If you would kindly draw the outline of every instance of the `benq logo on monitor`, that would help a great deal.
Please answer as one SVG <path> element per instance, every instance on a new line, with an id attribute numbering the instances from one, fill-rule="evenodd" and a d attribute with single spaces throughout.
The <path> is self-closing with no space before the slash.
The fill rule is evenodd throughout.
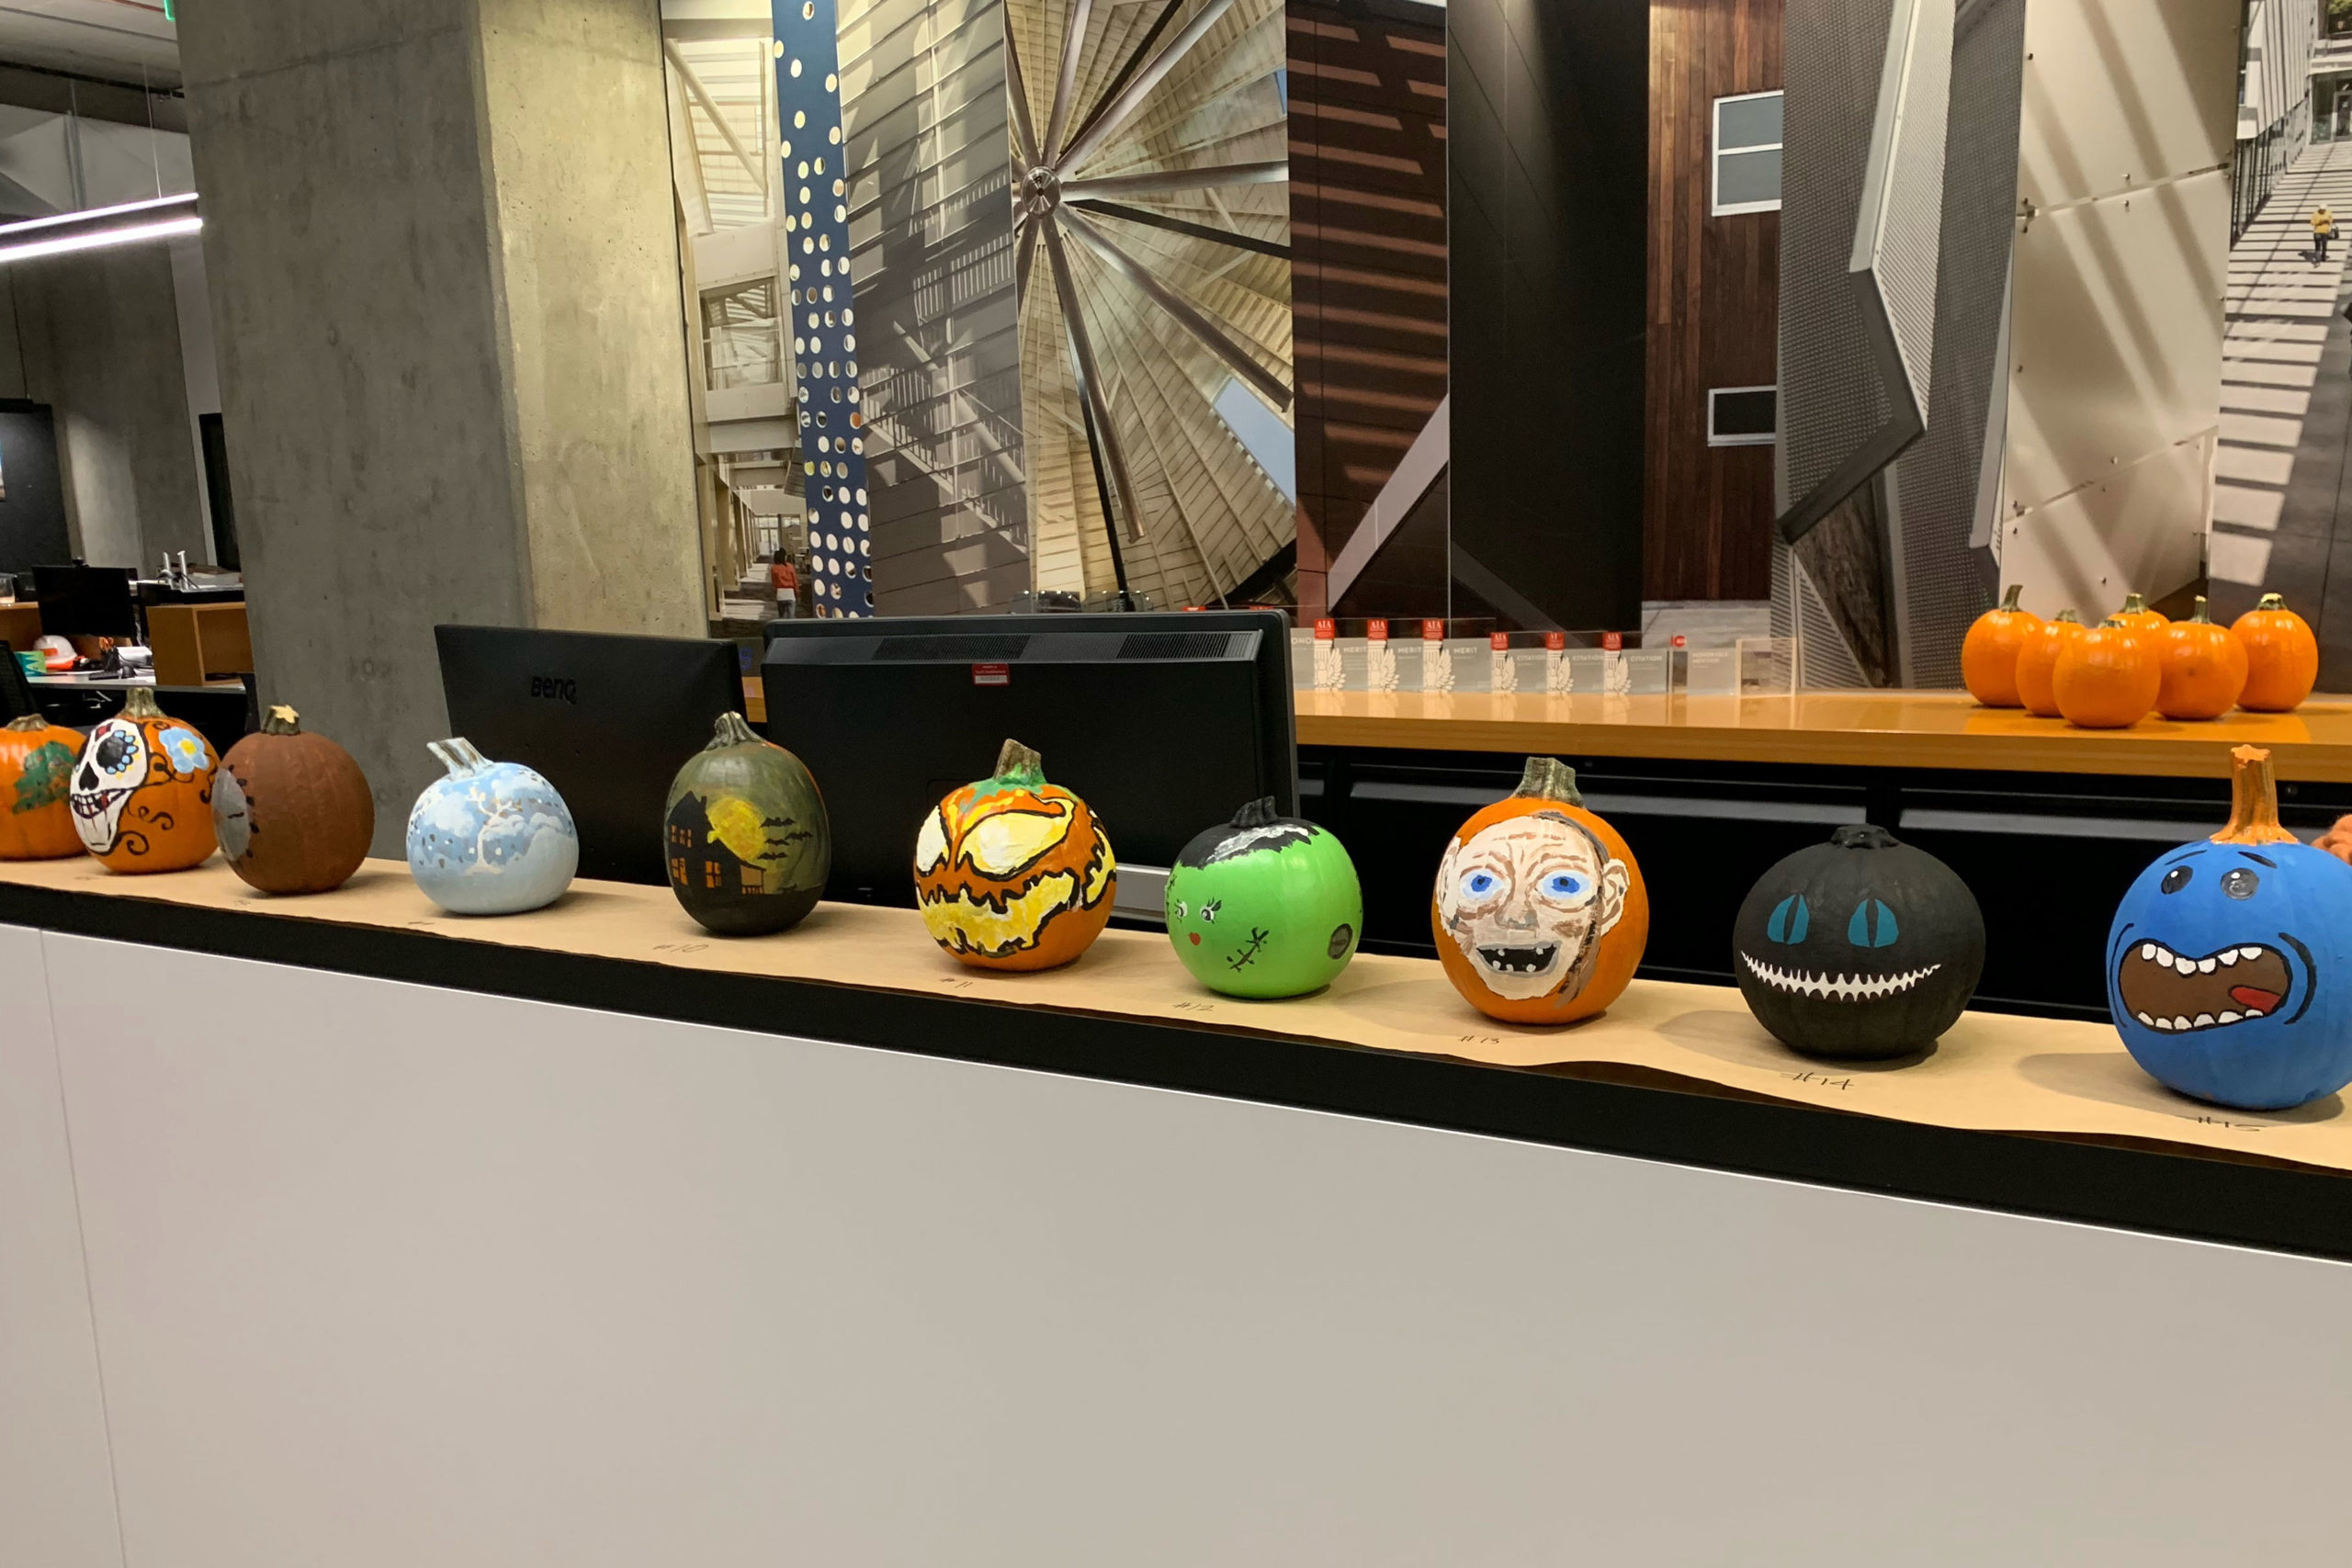
<path id="1" fill-rule="evenodd" d="M 577 705 L 577 682 L 573 679 L 550 676 L 532 676 L 530 682 L 530 694 L 533 698 L 558 701 Z"/>

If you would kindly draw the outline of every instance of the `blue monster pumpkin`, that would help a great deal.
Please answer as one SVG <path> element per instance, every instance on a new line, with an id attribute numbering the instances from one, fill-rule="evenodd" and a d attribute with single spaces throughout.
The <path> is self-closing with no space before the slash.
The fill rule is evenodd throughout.
<path id="1" fill-rule="evenodd" d="M 2268 751 L 2242 746 L 2234 750 L 2233 805 L 2230 825 L 2211 838 L 2165 853 L 2139 877 L 2119 906 L 2107 947 L 2110 1013 L 2128 1050 L 2144 1070 L 2180 1094 L 2249 1111 L 2287 1109 L 2332 1093 L 2352 1082 L 2352 866 L 2297 840 L 2278 821 Z"/>

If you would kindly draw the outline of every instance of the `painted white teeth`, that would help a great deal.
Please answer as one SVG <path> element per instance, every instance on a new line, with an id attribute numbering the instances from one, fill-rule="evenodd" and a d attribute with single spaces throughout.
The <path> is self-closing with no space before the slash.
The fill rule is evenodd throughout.
<path id="1" fill-rule="evenodd" d="M 2172 1027 L 2177 1031 L 2185 1031 L 2193 1027 L 2190 1021 L 2186 1016 L 2176 1016 L 2172 1021 Z"/>
<path id="2" fill-rule="evenodd" d="M 2224 1011 L 2217 1016 L 2215 1022 L 2222 1024 L 2230 1024 L 2240 1021 L 2244 1015 L 2236 1011 Z"/>
<path id="3" fill-rule="evenodd" d="M 2197 961 L 2184 957 L 2176 956 L 2173 961 L 2173 966 L 2177 973 L 2186 976 L 2196 972 L 2198 967 Z"/>
<path id="4" fill-rule="evenodd" d="M 2239 960 L 2240 954 L 2236 950 L 2230 950 L 2220 955 L 2219 963 L 2225 966 L 2233 965 Z"/>
<path id="5" fill-rule="evenodd" d="M 2136 1015 L 2139 1021 L 2144 1026 L 2154 1027 L 2156 1021 L 2147 1013 L 2143 1011 Z"/>
<path id="6" fill-rule="evenodd" d="M 2208 957 L 2198 962 L 2196 966 L 2198 971 L 2202 974 L 2211 974 L 2215 971 L 2217 964 L 2217 959 Z"/>
<path id="7" fill-rule="evenodd" d="M 2199 1028 L 2208 1027 L 2213 1024 L 2215 1021 L 2213 1015 L 2210 1013 L 2201 1013 L 2195 1019 L 2193 1026 Z"/>
<path id="8" fill-rule="evenodd" d="M 2169 1032 L 2175 1027 L 2173 1021 L 2168 1019 L 2159 1018 L 2152 1021 L 2152 1027 L 2164 1031 Z"/>
<path id="9" fill-rule="evenodd" d="M 2245 946 L 2238 950 L 2242 957 L 2251 960 L 2259 958 L 2262 954 L 2264 950 L 2257 946 Z"/>
<path id="10" fill-rule="evenodd" d="M 2140 955 L 2143 961 L 2153 961 L 2157 957 L 2159 950 L 2154 943 L 2143 943 Z"/>
<path id="11" fill-rule="evenodd" d="M 1870 1000 L 1906 991 L 1942 967 L 1940 964 L 1901 974 L 1875 976 L 1788 970 L 1767 964 L 1744 953 L 1740 956 L 1754 976 L 1777 989 L 1832 1000 Z"/>

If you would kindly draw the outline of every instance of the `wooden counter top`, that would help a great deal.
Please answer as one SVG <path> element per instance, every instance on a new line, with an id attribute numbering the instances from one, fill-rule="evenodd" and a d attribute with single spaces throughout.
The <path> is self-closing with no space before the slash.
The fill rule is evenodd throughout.
<path id="1" fill-rule="evenodd" d="M 1820 692 L 1777 697 L 1624 696 L 1465 694 L 1443 694 L 1298 692 L 1296 738 L 1305 746 L 1600 756 L 1769 763 L 2207 777 L 2224 776 L 2228 748 L 2248 743 L 2271 748 L 2281 780 L 2352 783 L 2352 698 L 2317 695 L 2292 715 L 2233 714 L 2205 724 L 2148 719 L 2126 731 L 2094 731 L 2011 710 L 1986 709 L 1963 694 L 1935 692 Z"/>

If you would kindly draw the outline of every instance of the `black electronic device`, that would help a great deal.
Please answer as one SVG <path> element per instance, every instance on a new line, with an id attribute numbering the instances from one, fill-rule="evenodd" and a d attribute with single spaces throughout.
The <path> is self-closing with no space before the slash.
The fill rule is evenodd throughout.
<path id="1" fill-rule="evenodd" d="M 581 876 L 647 884 L 665 883 L 662 822 L 669 786 L 683 762 L 706 745 L 721 713 L 743 708 L 739 649 L 732 642 L 481 626 L 439 626 L 435 630 L 451 735 L 466 737 L 492 761 L 523 763 L 544 775 L 565 799 L 579 832 Z"/>
<path id="2" fill-rule="evenodd" d="M 778 621 L 768 624 L 763 670 L 769 737 L 801 758 L 824 793 L 834 841 L 830 898 L 911 905 L 913 845 L 923 817 L 949 792 L 989 773 L 1002 740 L 1014 738 L 1041 751 L 1047 778 L 1083 797 L 1104 824 L 1122 867 L 1166 868 L 1193 836 L 1252 800 L 1272 795 L 1283 815 L 1296 814 L 1298 795 L 1287 618 L 1276 610 L 1182 613 Z M 1156 877 L 1122 876 L 1121 908 L 1156 913 Z"/>
<path id="3" fill-rule="evenodd" d="M 0 724 L 40 712 L 34 691 L 14 649 L 6 640 L 0 640 Z"/>
<path id="4" fill-rule="evenodd" d="M 35 567 L 35 591 L 45 635 L 135 640 L 140 634 L 135 594 L 135 575 L 130 569 L 76 565 Z"/>

